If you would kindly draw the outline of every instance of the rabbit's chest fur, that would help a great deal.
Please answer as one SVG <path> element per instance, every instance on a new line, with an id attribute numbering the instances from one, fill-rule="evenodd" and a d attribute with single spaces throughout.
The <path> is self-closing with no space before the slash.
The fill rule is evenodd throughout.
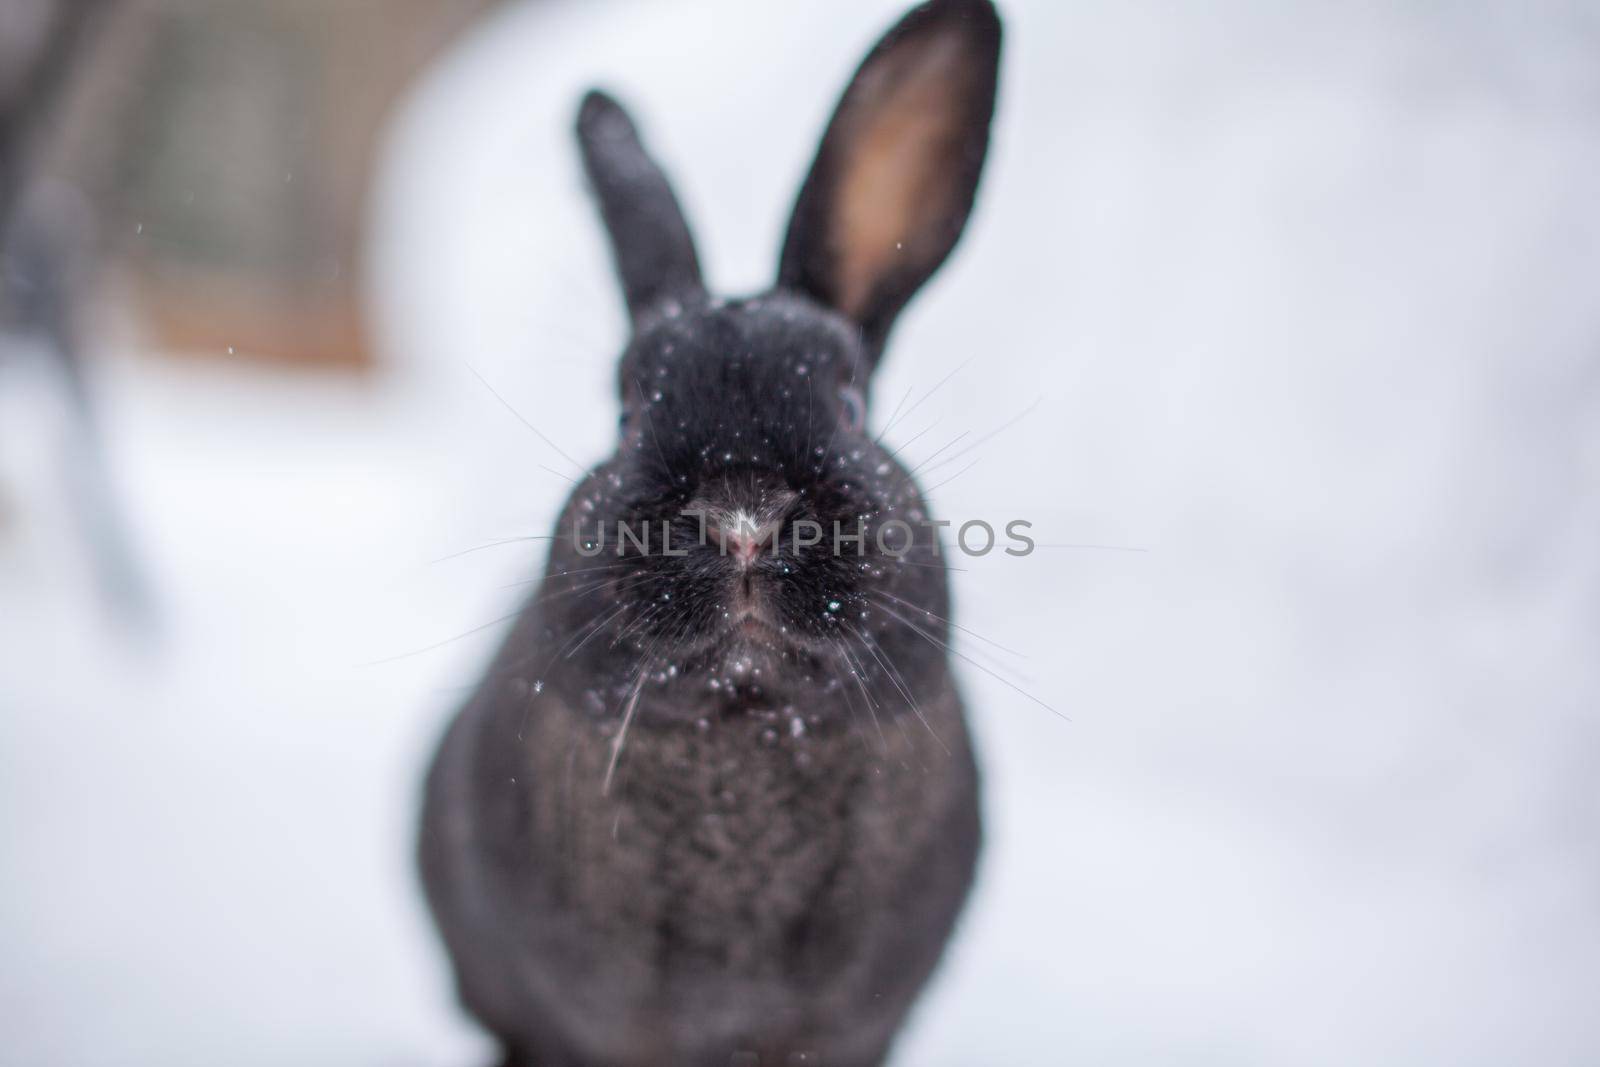
<path id="1" fill-rule="evenodd" d="M 876 751 L 871 740 L 849 728 L 795 736 L 787 720 L 774 721 L 755 708 L 750 715 L 707 717 L 697 725 L 635 727 L 622 749 L 609 791 L 603 787 L 615 739 L 586 723 L 554 730 L 556 743 L 529 751 L 540 775 L 562 784 L 535 797 L 530 849 L 547 863 L 548 887 L 583 925 L 650 968 L 672 972 L 703 969 L 747 980 L 763 976 L 779 981 L 820 965 L 827 929 L 863 919 L 858 906 L 898 870 L 935 827 L 942 782 L 922 769 L 921 753 Z M 564 733 L 567 751 L 559 769 L 551 764 Z"/>
<path id="2" fill-rule="evenodd" d="M 954 690 L 927 705 L 928 727 L 915 720 L 888 724 L 881 735 L 868 724 L 831 716 L 830 728 L 794 727 L 792 717 L 763 711 L 632 724 L 607 787 L 616 733 L 547 696 L 533 706 L 509 696 L 464 715 L 436 771 L 432 792 L 452 817 L 437 827 L 438 871 L 449 871 L 449 893 L 487 921 L 483 933 L 460 932 L 471 941 L 490 940 L 511 966 L 484 978 L 490 1000 L 517 986 L 528 989 L 584 1043 L 627 1062 L 630 1049 L 651 1043 L 733 1045 L 755 1029 L 806 1033 L 832 1014 L 871 1011 L 875 994 L 893 1011 L 902 970 L 918 972 L 922 924 L 948 921 L 963 893 L 977 845 L 974 778 Z"/>

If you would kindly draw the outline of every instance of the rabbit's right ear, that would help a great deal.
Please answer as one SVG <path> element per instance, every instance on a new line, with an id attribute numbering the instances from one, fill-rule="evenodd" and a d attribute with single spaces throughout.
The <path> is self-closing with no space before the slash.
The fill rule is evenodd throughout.
<path id="1" fill-rule="evenodd" d="M 838 104 L 794 210 L 781 257 L 778 285 L 800 292 L 854 320 L 872 352 L 878 353 L 896 316 L 953 249 L 970 211 L 986 154 L 996 92 L 1001 36 L 1000 20 L 990 0 L 927 0 L 908 13 L 867 56 Z"/>
<path id="2" fill-rule="evenodd" d="M 665 174 L 644 148 L 635 125 L 621 105 L 601 91 L 591 90 L 582 101 L 576 127 L 585 170 L 597 198 L 630 315 L 635 323 L 666 299 L 691 297 L 704 292 L 698 259 L 689 227 Z"/>

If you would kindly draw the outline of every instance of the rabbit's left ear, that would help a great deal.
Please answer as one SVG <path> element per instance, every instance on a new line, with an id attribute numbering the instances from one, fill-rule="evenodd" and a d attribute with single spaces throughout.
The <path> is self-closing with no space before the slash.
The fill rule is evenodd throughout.
<path id="1" fill-rule="evenodd" d="M 621 105 L 604 93 L 594 89 L 587 94 L 580 108 L 576 129 L 585 169 L 598 201 L 631 318 L 636 323 L 665 300 L 703 294 L 702 276 L 690 229 L 665 174 L 643 147 L 636 126 Z"/>
<path id="2" fill-rule="evenodd" d="M 838 105 L 796 204 L 781 257 L 778 285 L 801 292 L 857 322 L 873 354 L 880 351 L 896 316 L 954 248 L 970 212 L 987 150 L 996 91 L 1001 35 L 999 18 L 990 0 L 929 0 L 908 13 L 869 53 Z"/>

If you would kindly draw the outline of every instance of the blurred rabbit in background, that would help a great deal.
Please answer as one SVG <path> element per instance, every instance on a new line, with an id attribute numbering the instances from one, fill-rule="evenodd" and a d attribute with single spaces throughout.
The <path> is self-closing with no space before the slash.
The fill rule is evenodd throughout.
<path id="1" fill-rule="evenodd" d="M 25 373 L 43 374 L 66 416 L 59 424 L 59 439 L 45 445 L 35 421 L 24 431 L 35 443 L 52 449 L 61 484 L 92 557 L 98 583 L 108 604 L 120 614 L 138 613 L 146 598 L 118 511 L 96 426 L 83 363 L 83 341 L 78 322 L 79 303 L 93 267 L 93 216 L 88 201 L 69 185 L 44 177 L 41 164 L 70 83 L 89 58 L 98 28 L 113 5 L 111 0 L 15 0 L 0 11 L 0 252 L 0 389 L 14 390 Z M 6 490 L 0 484 L 0 524 L 7 522 Z"/>

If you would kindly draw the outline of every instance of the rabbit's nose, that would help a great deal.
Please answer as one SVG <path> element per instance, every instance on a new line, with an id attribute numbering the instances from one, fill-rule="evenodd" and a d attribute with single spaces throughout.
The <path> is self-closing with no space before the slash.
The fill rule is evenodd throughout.
<path id="1" fill-rule="evenodd" d="M 706 526 L 708 539 L 719 547 L 723 554 L 731 557 L 742 567 L 748 568 L 764 549 L 775 552 L 780 524 L 775 521 L 761 523 L 746 511 L 738 510 L 718 516 Z"/>

